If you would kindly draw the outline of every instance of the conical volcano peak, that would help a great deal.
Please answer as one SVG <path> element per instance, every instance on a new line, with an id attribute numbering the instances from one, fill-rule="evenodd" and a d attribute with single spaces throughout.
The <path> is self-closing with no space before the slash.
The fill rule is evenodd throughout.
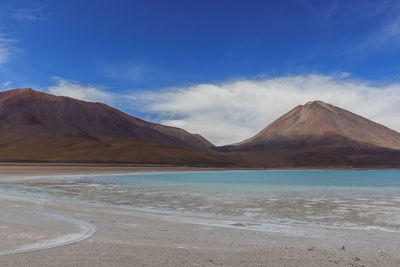
<path id="1" fill-rule="evenodd" d="M 320 100 L 316 100 L 314 101 L 310 101 L 303 105 L 301 105 L 302 108 L 307 110 L 312 109 L 325 109 L 334 112 L 336 112 L 338 108 L 333 105 L 324 102 Z"/>
<path id="2" fill-rule="evenodd" d="M 278 143 L 283 141 L 296 143 L 303 142 L 310 143 L 323 142 L 320 140 L 330 140 L 339 138 L 341 139 L 345 138 L 351 142 L 364 143 L 386 148 L 400 149 L 400 133 L 399 133 L 379 124 L 373 122 L 349 111 L 318 100 L 308 102 L 304 105 L 300 105 L 276 120 L 253 137 L 235 145 L 246 145 L 259 146 L 262 144 Z"/>
<path id="3" fill-rule="evenodd" d="M 320 100 L 312 100 L 314 101 L 309 101 L 305 104 L 302 106 L 306 106 L 319 105 L 331 105 Z"/>

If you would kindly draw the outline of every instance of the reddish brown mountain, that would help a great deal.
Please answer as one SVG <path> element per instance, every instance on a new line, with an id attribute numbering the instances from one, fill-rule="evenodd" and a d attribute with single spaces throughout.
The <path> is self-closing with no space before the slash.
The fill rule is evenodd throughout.
<path id="1" fill-rule="evenodd" d="M 382 166 L 400 166 L 400 133 L 343 109 L 320 101 L 316 101 L 298 106 L 272 123 L 255 136 L 242 142 L 229 146 L 224 147 L 219 150 L 235 152 L 245 152 L 252 161 L 260 164 L 282 166 L 306 166 L 310 165 L 327 166 L 355 166 L 359 165 Z"/>
<path id="2" fill-rule="evenodd" d="M 400 134 L 388 128 L 368 120 L 343 109 L 318 101 L 311 102 L 297 107 L 274 122 L 255 136 L 238 144 L 216 148 L 200 135 L 191 134 L 181 129 L 147 122 L 128 115 L 104 104 L 81 101 L 66 97 L 60 97 L 28 89 L 17 89 L 0 93 L 0 161 L 92 162 L 114 162 L 187 165 L 232 165 L 266 167 L 316 166 L 320 167 L 347 166 L 374 167 L 400 167 Z"/>
<path id="3" fill-rule="evenodd" d="M 66 97 L 56 96 L 28 89 L 17 89 L 8 91 L 0 92 L 0 160 L 77 161 L 129 162 L 142 163 L 200 164 L 205 163 L 220 163 L 222 158 L 211 151 L 212 144 L 198 134 L 191 134 L 181 129 L 147 122 L 126 114 L 102 103 L 90 103 Z"/>

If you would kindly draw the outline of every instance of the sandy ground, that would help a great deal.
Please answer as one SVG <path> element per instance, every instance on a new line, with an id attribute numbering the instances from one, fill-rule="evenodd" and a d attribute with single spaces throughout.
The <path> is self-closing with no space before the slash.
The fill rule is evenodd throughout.
<path id="1" fill-rule="evenodd" d="M 142 211 L 124 208 L 105 206 L 98 206 L 61 200 L 57 201 L 46 200 L 42 210 L 38 209 L 38 199 L 28 199 L 23 195 L 16 196 L 0 194 L 0 253 L 26 247 L 35 248 L 40 250 L 0 256 L 0 266 L 400 266 L 400 233 L 376 231 L 372 229 L 366 230 L 320 229 L 302 235 L 282 232 L 266 232 L 245 230 L 240 227 L 221 227 L 202 224 L 197 218 L 188 218 L 184 220 L 178 220 L 169 214 Z M 41 166 L 23 165 L 7 166 L 3 164 L 0 168 L 2 177 L 50 174 L 147 171 L 154 170 L 149 167 L 128 167 L 108 166 L 100 167 L 88 165 L 82 166 Z M 85 222 L 96 227 L 98 231 L 92 236 L 72 244 L 40 249 L 47 244 L 57 245 L 58 241 L 78 236 L 83 233 L 79 222 Z M 176 170 L 175 166 L 166 170 Z M 163 170 L 157 167 L 156 171 Z"/>

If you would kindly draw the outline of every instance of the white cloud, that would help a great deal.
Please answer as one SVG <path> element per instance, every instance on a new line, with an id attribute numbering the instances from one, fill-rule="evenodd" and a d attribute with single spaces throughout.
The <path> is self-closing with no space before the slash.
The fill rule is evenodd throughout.
<path id="1" fill-rule="evenodd" d="M 111 104 L 114 98 L 113 94 L 105 91 L 95 86 L 91 85 L 83 85 L 76 82 L 65 79 L 56 76 L 55 80 L 57 84 L 53 86 L 48 87 L 48 92 L 55 95 L 62 96 L 66 96 L 90 102 L 101 102 Z"/>
<path id="2" fill-rule="evenodd" d="M 376 86 L 371 83 L 352 79 L 346 74 L 329 76 L 312 74 L 308 75 L 288 76 L 258 80 L 238 80 L 215 84 L 200 84 L 187 87 L 169 89 L 160 93 L 145 93 L 139 96 L 131 97 L 134 103 L 143 107 L 148 112 L 158 115 L 161 123 L 182 128 L 195 133 L 199 133 L 218 145 L 228 144 L 241 141 L 252 136 L 276 119 L 296 106 L 312 100 L 321 100 L 344 108 L 399 131 L 400 131 L 400 84 L 398 83 L 383 86 Z"/>
<path id="3" fill-rule="evenodd" d="M 4 46 L 0 43 L 0 65 L 1 65 L 8 61 L 9 55 L 10 57 L 10 52 L 8 48 Z"/>
<path id="4" fill-rule="evenodd" d="M 11 54 L 12 47 L 12 43 L 14 43 L 17 41 L 14 39 L 8 38 L 5 34 L 1 33 L 0 34 L 0 66 L 9 61 Z"/>

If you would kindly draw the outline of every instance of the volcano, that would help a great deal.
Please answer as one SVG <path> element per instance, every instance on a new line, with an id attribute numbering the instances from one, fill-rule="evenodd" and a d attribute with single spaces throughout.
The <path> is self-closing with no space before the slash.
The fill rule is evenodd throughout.
<path id="1" fill-rule="evenodd" d="M 0 92 L 0 161 L 38 161 L 61 162 L 120 162 L 143 163 L 178 164 L 218 164 L 222 162 L 221 156 L 216 154 L 211 150 L 212 144 L 200 135 L 189 133 L 181 129 L 148 122 L 126 114 L 105 104 L 87 102 L 65 97 L 52 95 L 27 88 Z"/>
<path id="2" fill-rule="evenodd" d="M 253 163 L 257 162 L 258 165 L 291 166 L 400 166 L 400 133 L 383 126 L 344 109 L 319 101 L 313 101 L 298 106 L 275 121 L 251 138 L 236 144 L 219 148 L 220 151 L 233 152 L 244 152 Z"/>

